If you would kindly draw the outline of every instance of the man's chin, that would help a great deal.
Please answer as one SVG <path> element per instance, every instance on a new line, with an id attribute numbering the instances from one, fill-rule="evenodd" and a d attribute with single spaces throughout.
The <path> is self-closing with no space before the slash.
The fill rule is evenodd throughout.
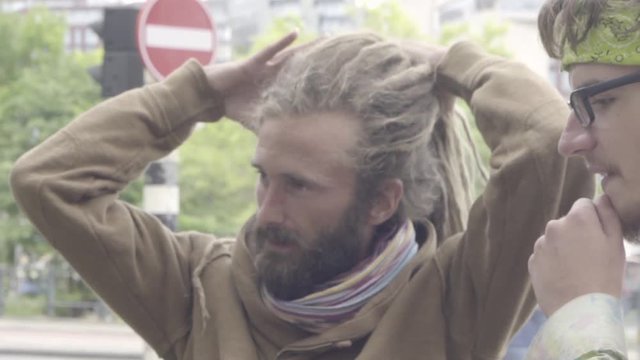
<path id="1" fill-rule="evenodd" d="M 311 282 L 307 273 L 301 270 L 300 266 L 289 256 L 280 253 L 267 251 L 256 256 L 255 265 L 259 277 L 260 283 L 264 285 L 271 295 L 280 300 L 293 300 L 308 294 L 311 290 Z"/>

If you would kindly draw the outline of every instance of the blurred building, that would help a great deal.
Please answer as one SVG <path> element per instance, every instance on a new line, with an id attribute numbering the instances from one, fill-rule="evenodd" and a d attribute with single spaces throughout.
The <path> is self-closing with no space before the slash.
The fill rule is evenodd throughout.
<path id="1" fill-rule="evenodd" d="M 1 0 L 0 5 L 0 12 L 26 12 L 36 6 L 44 6 L 51 11 L 64 17 L 68 26 L 68 30 L 65 36 L 65 46 L 68 51 L 78 51 L 82 52 L 96 50 L 102 46 L 100 39 L 91 28 L 92 24 L 102 20 L 104 8 L 112 6 L 142 6 L 145 1 L 117 0 Z M 212 15 L 216 26 L 216 35 L 218 40 L 217 61 L 226 61 L 231 60 L 233 43 L 232 34 L 234 24 L 242 23 L 232 16 L 234 10 L 241 14 L 243 8 L 256 8 L 243 3 L 254 3 L 255 0 L 210 0 L 204 2 Z M 250 23 L 251 15 L 241 18 L 246 23 Z M 239 35 L 243 34 L 242 26 L 236 26 Z"/>

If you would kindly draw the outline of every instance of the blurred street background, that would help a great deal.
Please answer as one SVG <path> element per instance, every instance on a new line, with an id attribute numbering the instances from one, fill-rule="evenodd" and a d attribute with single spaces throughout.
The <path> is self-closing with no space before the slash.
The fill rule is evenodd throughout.
<path id="1" fill-rule="evenodd" d="M 155 81 L 142 65 L 135 44 L 134 17 L 113 15 L 108 22 L 106 9 L 130 9 L 122 13 L 135 14 L 144 2 L 125 0 L 0 0 L 0 178 L 7 180 L 13 161 L 78 115 L 107 97 Z M 224 62 L 243 57 L 294 28 L 299 28 L 301 42 L 320 35 L 367 29 L 389 36 L 448 45 L 460 39 L 472 39 L 494 54 L 520 60 L 549 81 L 565 96 L 568 92 L 568 83 L 556 61 L 548 59 L 538 40 L 535 18 L 543 0 L 203 0 L 215 22 L 216 62 Z M 42 238 L 22 215 L 13 201 L 8 184 L 0 181 L 0 359 L 154 359 L 153 351 L 104 305 L 69 266 Z M 201 231 L 232 237 L 254 210 L 255 171 L 249 165 L 255 142 L 254 136 L 230 121 L 202 126 L 180 149 L 180 155 L 170 174 L 146 174 L 120 194 L 122 199 L 150 211 L 148 194 L 171 213 L 156 214 L 172 229 Z M 630 248 L 625 303 L 630 359 L 639 359 L 640 319 L 640 263 L 635 249 Z M 510 349 L 507 360 L 522 359 L 527 344 L 541 322 L 532 322 Z M 154 178 L 172 178 L 175 189 L 165 198 L 152 191 Z M 476 129 L 471 129 L 486 162 L 488 153 Z"/>

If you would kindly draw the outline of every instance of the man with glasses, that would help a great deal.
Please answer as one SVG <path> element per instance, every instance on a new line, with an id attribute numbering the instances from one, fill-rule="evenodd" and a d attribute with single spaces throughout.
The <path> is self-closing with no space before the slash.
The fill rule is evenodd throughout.
<path id="1" fill-rule="evenodd" d="M 579 199 L 567 215 L 561 219 L 549 222 L 544 235 L 538 239 L 529 262 L 532 283 L 540 306 L 550 318 L 531 346 L 528 359 L 626 359 L 624 325 L 620 302 L 625 264 L 623 238 L 636 243 L 640 237 L 640 118 L 640 34 L 639 30 L 640 2 L 613 0 L 588 1 L 578 0 L 547 0 L 540 13 L 538 21 L 542 41 L 550 56 L 561 60 L 564 69 L 568 71 L 573 90 L 569 103 L 572 111 L 558 145 L 559 152 L 565 156 L 579 156 L 584 159 L 589 170 L 600 178 L 603 194 L 595 200 Z"/>

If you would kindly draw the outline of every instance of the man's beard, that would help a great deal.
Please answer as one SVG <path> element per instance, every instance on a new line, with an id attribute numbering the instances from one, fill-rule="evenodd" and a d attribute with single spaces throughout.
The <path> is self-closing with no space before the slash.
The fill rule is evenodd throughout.
<path id="1" fill-rule="evenodd" d="M 354 202 L 345 212 L 340 222 L 336 227 L 322 231 L 313 239 L 304 239 L 294 232 L 276 225 L 268 225 L 256 228 L 253 235 L 255 248 L 254 261 L 260 281 L 275 298 L 288 301 L 300 298 L 315 291 L 318 286 L 353 268 L 360 261 L 359 256 L 364 239 L 363 230 L 364 210 Z M 266 241 L 273 239 L 297 246 L 291 253 L 281 253 L 265 249 Z"/>

